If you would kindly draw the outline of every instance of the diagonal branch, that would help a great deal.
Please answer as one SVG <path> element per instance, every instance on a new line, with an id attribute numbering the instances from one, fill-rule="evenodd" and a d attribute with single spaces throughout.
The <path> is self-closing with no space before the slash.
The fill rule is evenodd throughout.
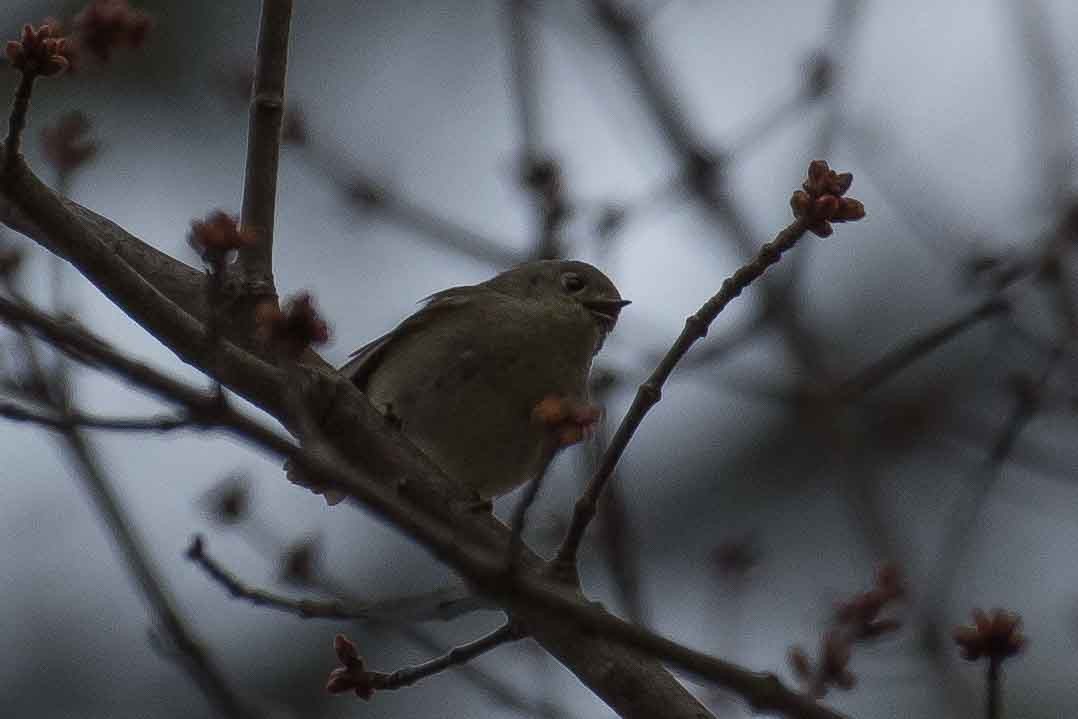
<path id="1" fill-rule="evenodd" d="M 202 345 L 203 325 L 195 318 L 205 315 L 205 294 L 200 273 L 145 244 L 110 221 L 53 194 L 20 161 L 19 171 L 0 186 L 0 218 L 71 262 L 120 307 L 186 361 L 203 368 L 194 349 Z M 361 467 L 379 470 L 374 474 L 390 484 L 407 475 L 410 481 L 399 490 L 379 489 L 376 495 L 358 494 L 369 508 L 381 515 L 389 495 L 400 501 L 396 526 L 431 549 L 426 529 L 434 516 L 450 522 L 462 535 L 483 537 L 483 547 L 505 547 L 506 529 L 492 517 L 459 517 L 451 509 L 467 497 L 405 438 L 387 426 L 381 414 L 350 384 L 313 356 L 305 370 L 306 397 L 313 413 L 323 416 L 322 433 Z M 624 717 L 707 717 L 704 709 L 656 660 L 645 660 L 601 637 L 565 636 L 562 619 L 541 608 L 527 611 L 534 637 L 610 706 Z M 217 366 L 224 384 L 278 418 L 284 415 L 282 374 L 263 360 L 227 342 L 221 342 Z M 122 362 L 123 376 L 134 384 L 161 394 L 209 416 L 220 410 L 206 393 L 170 383 L 144 365 Z M 296 451 L 291 443 L 258 427 L 251 430 L 283 457 Z M 70 325 L 51 323 L 53 341 L 62 344 L 81 333 L 72 333 Z M 101 357 L 102 342 L 89 341 L 77 352 L 83 360 Z M 532 571 L 538 567 L 536 555 L 526 551 L 520 560 Z M 10 303 L 1 303 L 14 316 L 29 317 L 24 310 Z M 446 540 L 442 547 L 457 546 L 452 534 Z M 503 567 L 502 554 L 496 566 Z"/>
<path id="2" fill-rule="evenodd" d="M 225 716 L 235 719 L 254 719 L 255 715 L 248 710 L 225 681 L 220 669 L 199 641 L 195 638 L 164 588 L 163 580 L 152 566 L 127 518 L 100 467 L 90 446 L 77 428 L 69 426 L 60 432 L 65 445 L 121 551 L 129 570 L 136 580 L 141 592 L 169 638 L 176 646 L 184 667 L 198 683 L 206 695 Z"/>
<path id="3" fill-rule="evenodd" d="M 14 326 L 21 338 L 35 383 L 44 389 L 43 396 L 60 417 L 53 425 L 89 492 L 92 500 L 117 545 L 131 575 L 160 626 L 177 648 L 176 656 L 207 697 L 224 715 L 233 719 L 255 719 L 225 680 L 223 673 L 186 624 L 154 567 L 141 541 L 113 491 L 92 447 L 74 422 L 68 396 L 67 380 L 61 373 L 47 375 L 38 359 L 32 340 L 22 323 L 14 322 Z M 9 284 L 8 289 L 14 293 L 14 288 Z"/>
<path id="4" fill-rule="evenodd" d="M 191 418 L 180 415 L 165 415 L 157 417 L 107 417 L 91 415 L 80 412 L 71 411 L 60 414 L 53 412 L 39 412 L 16 403 L 0 400 L 0 416 L 11 421 L 32 423 L 56 430 L 66 430 L 70 427 L 128 432 L 167 432 L 196 426 Z"/>
<path id="5" fill-rule="evenodd" d="M 841 402 L 854 401 L 869 392 L 917 360 L 929 354 L 949 341 L 984 320 L 1003 314 L 1010 309 L 1010 305 L 1003 297 L 992 297 L 952 320 L 924 334 L 911 339 L 854 374 L 839 385 L 834 392 L 836 399 Z"/>
<path id="6" fill-rule="evenodd" d="M 840 719 L 841 715 L 786 687 L 772 674 L 754 672 L 689 648 L 613 616 L 599 606 L 582 601 L 575 591 L 530 571 L 507 575 L 504 571 L 504 549 L 508 540 L 504 526 L 499 533 L 484 532 L 486 541 L 477 541 L 477 531 L 466 533 L 434 518 L 396 492 L 359 475 L 327 447 L 302 447 L 220 402 L 208 393 L 168 377 L 115 351 L 101 340 L 24 305 L 0 297 L 0 316 L 9 322 L 23 324 L 75 358 L 120 375 L 133 384 L 203 415 L 216 412 L 214 424 L 274 455 L 294 461 L 305 472 L 331 487 L 343 490 L 425 546 L 434 555 L 456 569 L 479 590 L 505 605 L 536 639 L 624 717 L 706 717 L 706 710 L 651 661 L 658 660 L 715 682 L 720 686 L 737 693 L 759 711 L 775 711 L 803 719 Z M 411 465 L 415 483 L 423 484 L 424 472 L 417 453 Z M 535 570 L 535 556 L 525 552 L 520 557 L 523 567 Z"/>
<path id="7" fill-rule="evenodd" d="M 332 671 L 326 687 L 329 692 L 336 694 L 352 691 L 364 699 L 369 699 L 376 691 L 395 690 L 409 686 L 423 679 L 455 667 L 465 667 L 472 660 L 507 643 L 518 640 L 523 636 L 512 623 L 507 623 L 500 628 L 476 640 L 453 648 L 441 656 L 418 665 L 405 667 L 388 674 L 366 670 L 365 661 L 359 656 L 354 644 L 342 635 L 337 635 L 334 643 L 337 654 L 343 665 Z"/>
<path id="8" fill-rule="evenodd" d="M 476 609 L 494 608 L 485 605 L 482 599 L 470 596 L 461 598 L 458 588 L 452 587 L 445 591 L 391 600 L 355 604 L 338 599 L 327 600 L 293 599 L 248 585 L 223 566 L 206 552 L 204 539 L 196 535 L 186 553 L 186 557 L 197 565 L 233 596 L 259 606 L 271 608 L 305 618 L 313 618 L 390 623 L 415 621 L 434 618 L 448 620 Z"/>
<path id="9" fill-rule="evenodd" d="M 719 291 L 693 315 L 687 318 L 684 329 L 650 376 L 639 388 L 633 402 L 614 435 L 598 467 L 575 506 L 569 528 L 557 555 L 558 571 L 575 576 L 576 557 L 586 529 L 595 514 L 598 500 L 613 474 L 615 468 L 634 434 L 651 408 L 660 401 L 663 386 L 677 365 L 696 341 L 706 336 L 709 327 L 723 309 L 750 284 L 757 279 L 803 236 L 810 222 L 799 218 L 781 231 L 775 239 L 763 246 L 753 261 L 743 266 L 724 281 Z"/>

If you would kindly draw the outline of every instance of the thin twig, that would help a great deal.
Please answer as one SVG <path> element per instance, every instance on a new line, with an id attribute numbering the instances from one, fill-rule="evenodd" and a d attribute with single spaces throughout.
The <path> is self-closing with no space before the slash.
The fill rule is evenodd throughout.
<path id="1" fill-rule="evenodd" d="M 257 233 L 259 241 L 251 246 L 240 250 L 240 259 L 248 294 L 255 296 L 272 296 L 276 294 L 272 271 L 273 236 L 278 167 L 284 110 L 285 83 L 292 0 L 263 0 L 250 109 L 247 162 L 241 221 L 242 226 Z"/>
<path id="2" fill-rule="evenodd" d="M 541 488 L 546 472 L 542 472 L 529 483 L 515 506 L 510 524 L 511 532 L 506 559 L 506 569 L 511 572 L 517 570 L 517 563 L 523 548 L 523 534 L 526 524 L 528 511 L 535 501 Z"/>
<path id="3" fill-rule="evenodd" d="M 1002 297 L 995 296 L 988 299 L 952 320 L 906 342 L 843 381 L 834 391 L 835 399 L 840 402 L 847 402 L 860 398 L 914 362 L 942 346 L 962 333 L 974 327 L 984 320 L 1003 314 L 1010 309 L 1010 303 Z"/>
<path id="4" fill-rule="evenodd" d="M 1050 357 L 1040 374 L 1027 388 L 1017 390 L 1014 405 L 1006 421 L 1000 429 L 982 464 L 975 471 L 972 495 L 961 500 L 953 513 L 934 564 L 935 576 L 926 601 L 929 609 L 940 606 L 951 593 L 960 560 L 967 548 L 970 536 L 985 503 L 999 479 L 1002 470 L 1023 431 L 1033 419 L 1038 409 L 1038 398 L 1051 378 L 1067 350 L 1066 345 L 1060 345 Z"/>
<path id="5" fill-rule="evenodd" d="M 526 159 L 538 156 L 537 135 L 537 106 L 536 99 L 534 35 L 528 25 L 528 8 L 529 0 L 507 0 L 508 8 L 508 43 L 513 86 L 512 90 L 517 103 L 517 120 L 519 124 L 519 140 L 523 147 L 522 156 Z"/>
<path id="6" fill-rule="evenodd" d="M 34 423 L 53 429 L 62 430 L 72 427 L 87 429 L 106 430 L 128 432 L 166 432 L 197 426 L 192 419 L 183 415 L 165 415 L 157 417 L 110 417 L 96 416 L 74 411 L 61 414 L 50 412 L 37 412 L 19 404 L 0 400 L 0 416 L 13 421 Z"/>
<path id="7" fill-rule="evenodd" d="M 49 401 L 60 416 L 55 428 L 72 458 L 100 515 L 111 532 L 129 571 L 164 631 L 176 647 L 176 655 L 207 697 L 224 715 L 233 719 L 254 719 L 254 714 L 250 713 L 225 680 L 223 674 L 187 626 L 153 566 L 143 546 L 97 460 L 97 455 L 73 421 L 64 375 L 58 373 L 50 379 L 35 356 L 33 343 L 21 323 L 13 322 L 21 337 L 36 382 L 49 389 Z"/>
<path id="8" fill-rule="evenodd" d="M 1001 695 L 1000 666 L 1002 661 L 1000 657 L 996 656 L 989 656 L 988 661 L 986 680 L 986 719 L 1000 719 Z"/>
<path id="9" fill-rule="evenodd" d="M 763 246 L 753 260 L 740 268 L 723 282 L 718 293 L 708 300 L 695 314 L 687 318 L 684 329 L 648 379 L 639 387 L 633 402 L 618 428 L 600 464 L 576 504 L 565 539 L 558 551 L 556 562 L 561 565 L 560 571 L 575 571 L 576 556 L 586 528 L 595 514 L 597 502 L 633 435 L 650 409 L 661 399 L 662 387 L 678 363 L 696 341 L 704 337 L 718 314 L 750 284 L 757 279 L 803 236 L 806 230 L 806 221 L 798 219 L 782 230 L 775 239 Z"/>
<path id="10" fill-rule="evenodd" d="M 334 618 L 334 604 L 343 609 L 354 609 L 358 614 L 350 619 L 363 622 L 369 631 L 388 630 L 425 651 L 434 654 L 445 651 L 445 642 L 419 624 L 431 620 L 448 621 L 475 611 L 501 609 L 488 598 L 476 594 L 461 583 L 419 594 L 394 597 L 372 601 L 352 595 L 340 580 L 327 576 L 323 571 L 314 573 L 310 578 L 310 585 L 341 599 L 318 602 L 290 600 L 247 586 L 207 553 L 204 539 L 201 543 L 201 559 L 196 561 L 213 579 L 222 585 L 235 597 L 248 600 L 257 605 L 307 617 Z M 534 715 L 537 710 L 535 703 L 509 684 L 475 666 L 465 665 L 459 671 L 460 678 L 482 692 L 493 701 L 522 715 Z M 280 551 L 268 545 L 279 546 L 284 542 L 268 536 L 264 528 L 257 533 L 259 541 L 251 543 L 254 549 L 275 560 Z M 243 527 L 251 529 L 251 522 L 245 522 Z M 245 532 L 246 539 L 251 540 L 253 536 Z"/>
<path id="11" fill-rule="evenodd" d="M 4 174 L 10 172 L 15 166 L 16 158 L 20 156 L 21 138 L 25 128 L 34 84 L 37 76 L 34 72 L 20 72 L 20 78 L 16 91 L 9 118 L 9 127 L 5 142 L 5 155 L 3 163 Z"/>
<path id="12" fill-rule="evenodd" d="M 627 618 L 634 623 L 647 627 L 647 608 L 641 593 L 640 564 L 641 545 L 637 529 L 633 524 L 628 509 L 624 489 L 615 474 L 611 479 L 597 509 L 601 543 L 618 598 Z M 610 441 L 610 425 L 602 420 L 597 430 L 595 438 L 590 444 L 587 457 L 589 477 L 594 473 Z M 600 406 L 606 406 L 618 379 L 614 377 L 608 382 L 593 382 L 594 402 Z"/>
<path id="13" fill-rule="evenodd" d="M 525 255 L 512 249 L 508 243 L 472 230 L 402 194 L 399 190 L 387 187 L 361 168 L 356 167 L 342 159 L 348 155 L 339 148 L 318 145 L 319 135 L 313 134 L 299 149 L 300 155 L 317 174 L 331 183 L 342 192 L 350 203 L 368 211 L 376 212 L 386 219 L 414 233 L 416 237 L 439 249 L 447 249 L 500 268 L 509 267 L 524 261 Z"/>
<path id="14" fill-rule="evenodd" d="M 425 678 L 459 665 L 463 665 L 481 655 L 507 643 L 518 640 L 521 636 L 511 624 L 507 624 L 487 635 L 468 643 L 454 647 L 446 654 L 424 663 L 400 669 L 388 674 L 372 673 L 373 687 L 378 690 L 395 690 L 409 686 Z"/>
<path id="15" fill-rule="evenodd" d="M 111 488 L 96 461 L 93 451 L 77 429 L 69 427 L 60 433 L 74 459 L 99 511 L 112 532 L 131 573 L 165 632 L 177 649 L 183 665 L 201 687 L 204 693 L 224 715 L 238 719 L 254 717 L 224 679 L 221 670 L 187 626 L 164 587 L 163 580 L 158 576 Z"/>
<path id="16" fill-rule="evenodd" d="M 688 179 L 688 186 L 713 221 L 713 226 L 724 229 L 729 239 L 733 240 L 744 257 L 752 257 L 758 242 L 750 226 L 747 212 L 724 185 L 722 175 L 730 156 L 711 150 L 698 138 L 672 89 L 678 84 L 672 82 L 656 54 L 646 41 L 637 11 L 619 0 L 592 0 L 593 13 L 623 55 L 648 109 L 661 129 L 671 151 L 680 159 Z M 771 311 L 769 316 L 781 331 L 783 340 L 795 358 L 814 375 L 825 374 L 818 343 L 789 310 L 788 295 L 776 284 L 766 279 L 763 283 L 765 303 Z"/>
<path id="17" fill-rule="evenodd" d="M 275 609 L 305 618 L 331 619 L 395 624 L 430 619 L 448 620 L 460 616 L 476 608 L 480 609 L 493 608 L 478 598 L 461 597 L 458 587 L 424 594 L 366 603 L 355 603 L 337 599 L 327 600 L 293 599 L 248 585 L 206 552 L 204 539 L 196 535 L 186 553 L 186 557 L 203 569 L 213 580 L 222 586 L 234 597 L 248 601 L 255 605 Z"/>
<path id="18" fill-rule="evenodd" d="M 536 210 L 538 230 L 531 255 L 535 259 L 553 259 L 562 256 L 561 230 L 569 214 L 568 201 L 565 195 L 561 167 L 556 161 L 541 152 L 539 144 L 536 72 L 538 66 L 534 35 L 528 23 L 528 0 L 508 0 L 509 6 L 508 29 L 513 92 L 518 104 L 518 119 L 520 127 L 521 159 L 521 179 L 525 187 L 530 190 Z"/>

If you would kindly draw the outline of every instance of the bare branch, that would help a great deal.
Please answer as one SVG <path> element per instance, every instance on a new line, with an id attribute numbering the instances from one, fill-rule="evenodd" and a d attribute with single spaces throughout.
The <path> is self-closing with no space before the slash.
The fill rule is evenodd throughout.
<path id="1" fill-rule="evenodd" d="M 144 596 L 168 637 L 176 647 L 185 668 L 197 681 L 206 695 L 224 715 L 238 719 L 255 717 L 227 684 L 220 669 L 187 626 L 165 590 L 163 581 L 154 570 L 125 514 L 96 461 L 92 450 L 76 428 L 68 427 L 61 434 L 100 512 L 111 530 L 131 573 L 135 578 Z"/>
<path id="2" fill-rule="evenodd" d="M 522 636 L 512 624 L 508 623 L 492 633 L 466 644 L 455 647 L 442 656 L 419 665 L 404 668 L 388 674 L 366 670 L 365 663 L 356 650 L 355 646 L 343 635 L 338 635 L 335 642 L 338 657 L 344 664 L 331 673 L 326 689 L 332 693 L 354 692 L 365 699 L 369 699 L 375 691 L 400 689 L 411 685 L 425 678 L 457 666 L 463 666 L 473 659 L 502 645 L 518 639 Z"/>
<path id="3" fill-rule="evenodd" d="M 192 428 L 197 426 L 191 418 L 181 415 L 164 415 L 156 417 L 106 417 L 90 415 L 74 411 L 62 414 L 35 411 L 19 404 L 0 400 L 0 416 L 13 421 L 34 423 L 56 430 L 63 430 L 70 427 L 127 432 L 168 432 L 185 428 Z"/>
<path id="4" fill-rule="evenodd" d="M 329 600 L 291 599 L 246 584 L 207 553 L 202 536 L 196 536 L 186 553 L 187 558 L 194 562 L 234 597 L 248 601 L 255 605 L 279 610 L 305 618 L 314 618 L 393 623 L 429 619 L 450 620 L 475 610 L 492 608 L 479 598 L 463 593 L 460 587 L 453 587 L 426 594 L 360 604 L 354 604 L 338 599 Z"/>
<path id="5" fill-rule="evenodd" d="M 715 151 L 700 140 L 672 90 L 676 85 L 667 77 L 666 70 L 644 36 L 642 23 L 635 9 L 619 0 L 592 0 L 592 8 L 600 23 L 622 54 L 641 92 L 646 108 L 651 111 L 670 149 L 682 164 L 689 189 L 712 219 L 714 227 L 724 229 L 746 259 L 753 257 L 759 242 L 750 226 L 747 213 L 724 185 L 722 176 L 730 154 Z M 787 292 L 766 278 L 763 282 L 765 304 L 769 306 L 768 316 L 782 332 L 782 337 L 792 354 L 810 371 L 820 375 L 824 370 L 817 341 L 798 322 L 796 315 L 786 310 Z"/>
<path id="6" fill-rule="evenodd" d="M 437 249 L 449 249 L 462 255 L 486 262 L 495 267 L 509 267 L 525 260 L 527 256 L 512 249 L 508 242 L 482 234 L 464 226 L 375 179 L 365 170 L 344 162 L 342 148 L 320 146 L 313 136 L 299 148 L 300 156 L 322 177 L 330 182 L 343 193 L 349 203 L 363 211 L 375 212 L 386 219 L 416 234 L 417 238 Z"/>
<path id="7" fill-rule="evenodd" d="M 529 0 L 507 0 L 508 25 L 507 29 L 512 81 L 512 91 L 517 104 L 517 120 L 519 124 L 519 140 L 523 147 L 522 155 L 526 159 L 537 157 L 539 153 L 536 130 L 538 110 L 536 102 L 535 61 L 535 51 L 534 34 L 528 24 L 528 8 Z"/>
<path id="8" fill-rule="evenodd" d="M 5 141 L 4 174 L 10 173 L 16 158 L 20 156 L 22 135 L 25 128 L 34 84 L 36 77 L 33 73 L 21 73 L 17 87 L 9 118 L 9 128 Z"/>
<path id="9" fill-rule="evenodd" d="M 574 575 L 577 553 L 587 527 L 595 513 L 598 501 L 624 451 L 649 410 L 661 399 L 662 387 L 679 362 L 697 340 L 703 338 L 718 314 L 750 284 L 758 278 L 803 236 L 810 222 L 798 218 L 762 248 L 752 262 L 740 268 L 724 281 L 718 293 L 711 298 L 693 315 L 686 320 L 684 329 L 648 379 L 639 387 L 633 402 L 614 435 L 598 467 L 575 506 L 569 528 L 558 552 L 556 562 L 562 566 L 557 571 Z"/>
<path id="10" fill-rule="evenodd" d="M 98 462 L 96 453 L 73 421 L 67 391 L 67 380 L 63 374 L 47 375 L 38 360 L 31 340 L 22 324 L 14 321 L 15 330 L 20 334 L 36 382 L 46 389 L 45 397 L 60 418 L 54 426 L 88 489 L 99 514 L 111 532 L 128 569 L 164 632 L 176 647 L 176 656 L 207 697 L 224 715 L 233 719 L 251 719 L 255 717 L 228 685 L 220 669 L 195 637 L 177 609 L 162 580 L 154 568 L 134 528 L 128 519 Z"/>
<path id="11" fill-rule="evenodd" d="M 257 50 L 253 90 L 250 102 L 250 119 L 246 175 L 241 219 L 242 227 L 257 233 L 260 242 L 240 250 L 240 261 L 244 276 L 246 294 L 254 296 L 276 296 L 272 270 L 273 237 L 278 166 L 284 110 L 285 83 L 292 0 L 263 0 Z"/>
<path id="12" fill-rule="evenodd" d="M 841 402 L 851 401 L 862 396 L 878 386 L 906 367 L 982 321 L 1010 311 L 1010 304 L 1002 297 L 992 297 L 954 319 L 911 340 L 888 353 L 842 382 L 835 391 L 835 398 Z"/>
<path id="13" fill-rule="evenodd" d="M 508 575 L 504 572 L 506 533 L 479 532 L 479 522 L 466 534 L 445 524 L 393 491 L 356 475 L 329 447 L 301 447 L 227 406 L 215 403 L 209 394 L 172 379 L 116 352 L 100 339 L 56 321 L 31 308 L 0 297 L 0 316 L 11 322 L 24 324 L 80 361 L 94 363 L 167 400 L 178 402 L 201 416 L 213 412 L 218 426 L 274 455 L 294 461 L 308 474 L 359 499 L 364 505 L 416 539 L 441 560 L 454 567 L 480 590 L 506 605 L 536 639 L 624 717 L 679 716 L 693 717 L 708 716 L 706 710 L 663 672 L 643 661 L 639 652 L 712 681 L 740 695 L 759 711 L 775 711 L 801 719 L 839 719 L 842 715 L 788 689 L 774 675 L 754 672 L 696 651 L 613 616 L 594 604 L 582 602 L 574 590 L 527 571 Z M 411 464 L 417 484 L 427 471 L 417 452 Z M 520 560 L 535 568 L 533 555 L 524 553 Z M 615 644 L 636 649 L 627 654 Z M 480 534 L 486 534 L 486 541 L 475 541 Z M 611 672 L 617 677 L 613 687 Z"/>

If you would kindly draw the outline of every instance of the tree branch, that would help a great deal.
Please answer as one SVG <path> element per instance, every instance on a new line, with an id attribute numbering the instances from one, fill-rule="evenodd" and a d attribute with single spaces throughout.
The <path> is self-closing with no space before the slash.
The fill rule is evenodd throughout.
<path id="1" fill-rule="evenodd" d="M 315 618 L 386 623 L 414 622 L 429 619 L 449 620 L 463 615 L 475 609 L 489 609 L 481 599 L 470 596 L 462 597 L 458 588 L 452 587 L 447 591 L 359 604 L 355 604 L 338 599 L 329 600 L 291 599 L 246 584 L 207 553 L 202 536 L 196 536 L 186 553 L 187 558 L 195 563 L 234 597 L 248 601 L 256 606 L 267 607 L 305 618 Z"/>
<path id="2" fill-rule="evenodd" d="M 0 297 L 0 318 L 25 325 L 80 361 L 95 364 L 167 400 L 180 403 L 203 418 L 213 411 L 216 425 L 272 454 L 294 461 L 311 476 L 360 500 L 366 507 L 404 531 L 472 582 L 477 589 L 501 602 L 532 635 L 623 717 L 703 717 L 708 712 L 654 662 L 661 661 L 698 675 L 740 695 L 759 711 L 775 711 L 802 719 L 838 719 L 843 716 L 786 687 L 774 675 L 753 672 L 689 648 L 612 616 L 596 605 L 583 602 L 575 592 L 538 575 L 535 556 L 524 551 L 519 560 L 528 571 L 507 575 L 503 569 L 508 530 L 491 518 L 466 529 L 458 516 L 455 524 L 438 520 L 397 492 L 359 476 L 327 447 L 300 446 L 216 400 L 210 394 L 165 376 L 143 364 L 118 353 L 101 340 L 21 304 Z M 399 489 L 422 484 L 441 474 L 413 451 L 410 464 L 414 479 Z"/>
<path id="3" fill-rule="evenodd" d="M 160 626 L 177 648 L 176 655 L 211 703 L 226 716 L 235 719 L 255 719 L 253 715 L 228 685 L 221 670 L 193 634 L 183 619 L 153 566 L 143 546 L 99 464 L 96 453 L 75 424 L 69 402 L 66 376 L 59 374 L 47 375 L 38 359 L 31 339 L 21 323 L 12 322 L 21 337 L 35 383 L 44 389 L 43 398 L 60 416 L 53 426 L 72 459 L 78 473 L 89 491 L 93 502 L 117 545 L 130 573 Z"/>
<path id="4" fill-rule="evenodd" d="M 276 296 L 272 270 L 273 237 L 278 166 L 284 109 L 285 84 L 292 0 L 263 0 L 257 50 L 253 90 L 250 102 L 250 116 L 246 173 L 241 219 L 241 226 L 256 233 L 260 241 L 239 251 L 239 260 L 244 274 L 245 294 L 257 297 Z"/>
<path id="5" fill-rule="evenodd" d="M 502 627 L 476 640 L 453 648 L 444 655 L 418 665 L 403 668 L 388 674 L 368 671 L 362 658 L 358 656 L 355 646 L 344 635 L 338 635 L 334 643 L 339 658 L 345 665 L 332 671 L 326 689 L 335 694 L 354 690 L 359 696 L 368 699 L 377 691 L 394 690 L 409 686 L 425 678 L 457 666 L 464 666 L 473 659 L 502 645 L 522 637 L 510 622 Z"/>
<path id="6" fill-rule="evenodd" d="M 955 337 L 986 319 L 1005 313 L 1010 309 L 1010 305 L 1004 298 L 996 296 L 984 301 L 951 321 L 911 340 L 891 351 L 842 382 L 833 393 L 839 402 L 852 401 L 862 396 L 920 358 L 930 353 Z"/>
<path id="7" fill-rule="evenodd" d="M 676 366 L 696 341 L 706 336 L 708 329 L 720 312 L 750 284 L 757 279 L 803 236 L 809 225 L 808 221 L 799 218 L 781 231 L 774 240 L 764 245 L 753 260 L 724 281 L 719 291 L 694 314 L 687 319 L 683 330 L 651 375 L 639 388 L 633 402 L 614 435 L 598 467 L 575 506 L 570 525 L 555 560 L 560 566 L 557 571 L 574 574 L 578 550 L 586 529 L 596 512 L 597 502 L 634 434 L 651 408 L 660 401 L 663 386 Z"/>
<path id="8" fill-rule="evenodd" d="M 35 411 L 19 404 L 0 400 L 0 416 L 12 421 L 33 423 L 55 430 L 65 430 L 72 427 L 86 429 L 92 429 L 128 432 L 167 432 L 196 426 L 190 417 L 167 415 L 156 417 L 101 417 L 73 411 L 62 414 Z"/>

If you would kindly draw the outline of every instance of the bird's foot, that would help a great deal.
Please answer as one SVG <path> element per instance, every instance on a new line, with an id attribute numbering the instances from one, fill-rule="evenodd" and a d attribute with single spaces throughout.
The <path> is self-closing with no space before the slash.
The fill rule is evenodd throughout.
<path id="1" fill-rule="evenodd" d="M 601 409 L 596 405 L 571 399 L 565 396 L 548 395 L 535 405 L 532 412 L 533 419 L 555 433 L 558 448 L 567 447 L 592 437 L 602 414 Z"/>

